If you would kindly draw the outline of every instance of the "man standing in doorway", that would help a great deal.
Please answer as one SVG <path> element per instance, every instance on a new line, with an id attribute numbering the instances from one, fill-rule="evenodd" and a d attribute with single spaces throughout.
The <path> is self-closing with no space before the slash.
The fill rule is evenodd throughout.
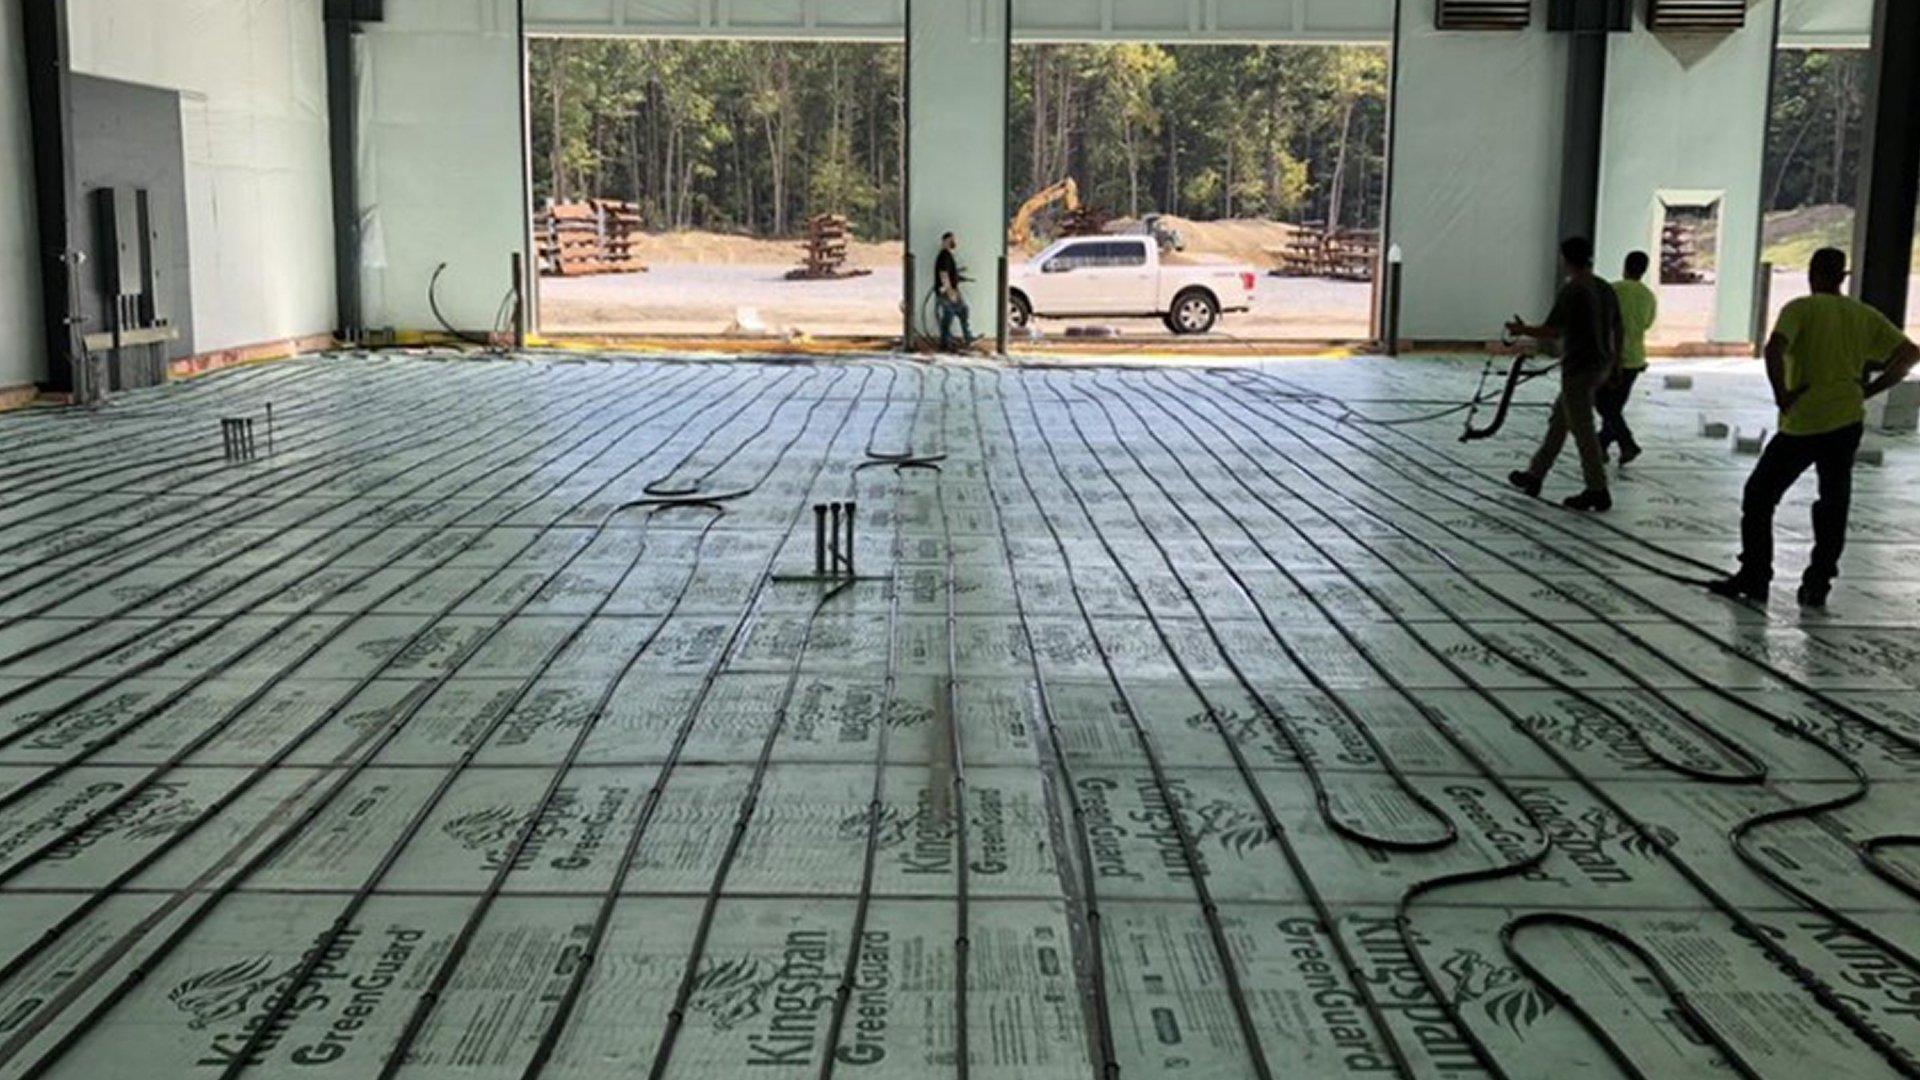
<path id="1" fill-rule="evenodd" d="M 1920 360 L 1920 350 L 1879 311 L 1839 293 L 1847 273 L 1845 252 L 1827 247 L 1814 253 L 1809 270 L 1811 294 L 1786 305 L 1765 348 L 1766 371 L 1780 415 L 1778 432 L 1768 443 L 1744 489 L 1741 524 L 1742 550 L 1740 571 L 1708 586 L 1716 595 L 1765 603 L 1773 572 L 1773 516 L 1784 493 L 1811 467 L 1818 472 L 1818 498 L 1812 508 L 1814 546 L 1797 595 L 1801 605 L 1817 608 L 1825 606 L 1844 546 L 1850 505 L 1854 459 L 1864 431 L 1865 401 L 1901 383 Z"/>
<path id="2" fill-rule="evenodd" d="M 1584 481 L 1583 491 L 1563 501 L 1563 505 L 1576 510 L 1600 512 L 1612 508 L 1604 459 L 1594 425 L 1596 394 L 1612 375 L 1619 360 L 1623 335 L 1620 307 L 1611 287 L 1593 273 L 1593 245 L 1584 236 L 1566 239 L 1560 246 L 1563 281 L 1553 308 L 1542 325 L 1530 325 L 1517 315 L 1505 327 L 1510 335 L 1561 343 L 1561 392 L 1552 407 L 1547 434 L 1527 469 L 1509 474 L 1511 485 L 1537 498 L 1544 480 L 1571 434 L 1579 453 Z"/>
<path id="3" fill-rule="evenodd" d="M 935 284 L 940 332 L 940 348 L 942 352 L 953 352 L 952 325 L 956 318 L 960 324 L 965 346 L 971 346 L 976 339 L 970 328 L 969 309 L 961 290 L 962 279 L 956 258 L 957 240 L 953 232 L 945 232 L 942 238 L 941 250 L 935 263 Z"/>
<path id="4" fill-rule="evenodd" d="M 1623 327 L 1623 340 L 1619 367 L 1615 377 L 1600 389 L 1596 403 L 1601 422 L 1598 436 L 1603 456 L 1614 443 L 1620 447 L 1619 465 L 1624 466 L 1639 456 L 1641 449 L 1625 419 L 1625 408 L 1629 404 L 1635 383 L 1648 364 L 1646 345 L 1647 336 L 1657 317 L 1658 305 L 1656 296 L 1643 280 L 1650 266 L 1649 256 L 1644 251 L 1634 251 L 1626 257 L 1623 278 L 1612 286 L 1619 305 Z"/>

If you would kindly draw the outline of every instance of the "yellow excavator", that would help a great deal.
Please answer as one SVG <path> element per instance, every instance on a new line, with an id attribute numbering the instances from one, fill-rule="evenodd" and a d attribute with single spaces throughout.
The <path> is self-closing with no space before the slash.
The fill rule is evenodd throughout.
<path id="1" fill-rule="evenodd" d="M 1067 177 L 1039 191 L 1024 202 L 1015 215 L 1009 228 L 1008 245 L 1010 249 L 1022 249 L 1031 239 L 1032 220 L 1038 212 L 1056 202 L 1063 202 L 1066 210 L 1072 212 L 1081 209 L 1078 186 L 1074 179 Z"/>

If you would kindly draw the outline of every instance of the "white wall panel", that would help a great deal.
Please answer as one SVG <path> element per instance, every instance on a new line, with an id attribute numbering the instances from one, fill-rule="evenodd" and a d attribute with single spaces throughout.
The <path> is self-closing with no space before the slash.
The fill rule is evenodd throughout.
<path id="1" fill-rule="evenodd" d="M 1718 292 L 1712 340 L 1733 342 L 1748 339 L 1760 238 L 1760 202 L 1775 13 L 1775 0 L 1758 0 L 1749 10 L 1745 28 L 1733 34 L 1653 34 L 1638 24 L 1634 33 L 1610 37 L 1602 157 L 1602 178 L 1596 244 L 1602 271 L 1612 276 L 1627 252 L 1639 248 L 1657 255 L 1660 191 L 1712 192 L 1722 194 Z"/>
<path id="2" fill-rule="evenodd" d="M 364 28 L 361 69 L 362 85 L 361 212 L 365 230 L 363 269 L 367 326 L 418 330 L 438 328 L 426 299 L 431 275 L 442 261 L 449 265 L 439 294 L 447 317 L 460 329 L 490 329 L 509 281 L 511 253 L 525 249 L 525 220 L 519 34 L 514 0 L 389 0 L 386 21 Z"/>
<path id="3" fill-rule="evenodd" d="M 78 72 L 176 90 L 182 93 L 195 343 L 200 351 L 210 351 L 326 332 L 334 325 L 333 251 L 321 0 L 69 0 L 72 67 Z"/>
<path id="4" fill-rule="evenodd" d="M 8 197 L 0 201 L 0 326 L 8 330 L 0 339 L 0 390 L 27 385 L 45 379 L 45 360 L 40 317 L 39 250 L 35 212 L 33 170 L 20 4 L 0 4 L 0 178 Z"/>
<path id="5" fill-rule="evenodd" d="M 1782 0 L 1780 44 L 1784 47 L 1811 48 L 1867 48 L 1871 42 L 1872 30 L 1873 0 Z"/>
<path id="6" fill-rule="evenodd" d="M 943 231 L 953 230 L 961 240 L 960 265 L 975 282 L 966 289 L 976 334 L 994 335 L 1000 316 L 997 299 L 998 260 L 1005 250 L 1005 96 L 1007 32 L 1003 8 L 992 0 L 910 0 L 915 5 L 908 50 L 909 152 L 908 243 L 915 260 L 915 281 L 912 289 L 917 313 L 929 289 Z"/>
<path id="7" fill-rule="evenodd" d="M 1522 33 L 1444 32 L 1434 30 L 1434 0 L 1403 0 L 1393 140 L 1394 165 L 1389 241 L 1401 245 L 1405 258 L 1402 336 L 1415 339 L 1486 340 L 1497 336 L 1504 321 L 1518 310 L 1538 319 L 1551 301 L 1556 254 L 1567 59 L 1566 39 L 1536 26 Z"/>
<path id="8" fill-rule="evenodd" d="M 904 34 L 906 0 L 528 0 L 526 14 L 529 32 L 546 35 L 612 35 L 743 38 L 804 38 L 900 41 Z"/>
<path id="9" fill-rule="evenodd" d="M 1339 41 L 1386 43 L 1392 35 L 1394 0 L 1013 0 L 1015 40 L 1150 40 L 1162 42 Z M 538 34 L 753 37 L 801 37 L 899 40 L 905 32 L 905 0 L 526 0 L 529 31 Z"/>

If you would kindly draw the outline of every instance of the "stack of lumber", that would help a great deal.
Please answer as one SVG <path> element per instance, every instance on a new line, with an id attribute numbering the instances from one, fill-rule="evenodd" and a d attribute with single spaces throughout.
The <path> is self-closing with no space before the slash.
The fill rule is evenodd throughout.
<path id="1" fill-rule="evenodd" d="M 1698 244 L 1696 226 L 1690 221 L 1669 219 L 1665 224 L 1662 231 L 1660 284 L 1696 284 L 1704 279 L 1698 265 Z"/>
<path id="2" fill-rule="evenodd" d="M 833 280 L 870 274 L 870 270 L 847 267 L 852 233 L 847 217 L 835 214 L 815 214 L 807 220 L 807 237 L 802 246 L 803 258 L 802 265 L 788 272 L 787 277 L 794 280 Z"/>
<path id="3" fill-rule="evenodd" d="M 541 273 L 550 276 L 568 276 L 644 272 L 635 247 L 644 221 L 636 204 L 614 200 L 598 199 L 574 203 L 552 203 L 535 215 L 534 227 Z"/>
<path id="4" fill-rule="evenodd" d="M 1273 273 L 1278 276 L 1315 277 L 1357 281 L 1372 280 L 1379 251 L 1379 236 L 1377 230 L 1353 229 L 1331 229 L 1320 223 L 1309 223 L 1293 229 L 1284 248 L 1271 249 L 1278 262 Z"/>

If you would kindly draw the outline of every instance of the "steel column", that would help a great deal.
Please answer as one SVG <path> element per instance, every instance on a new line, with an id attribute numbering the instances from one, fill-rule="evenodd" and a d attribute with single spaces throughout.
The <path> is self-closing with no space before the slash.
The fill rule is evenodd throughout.
<path id="1" fill-rule="evenodd" d="M 1608 40 L 1605 30 L 1581 30 L 1568 34 L 1569 57 L 1565 113 L 1562 180 L 1559 221 L 1560 238 L 1575 236 L 1594 237 L 1596 227 L 1601 179 L 1601 150 L 1603 136 Z"/>
<path id="2" fill-rule="evenodd" d="M 1869 99 L 1872 111 L 1866 127 L 1860 192 L 1854 245 L 1858 264 L 1854 280 L 1855 295 L 1886 314 L 1897 325 L 1904 323 L 1907 308 L 1916 215 L 1916 199 L 1920 194 L 1920 81 L 1913 76 L 1920 59 L 1920 4 L 1910 0 L 1876 0 Z"/>
<path id="3" fill-rule="evenodd" d="M 80 329 L 75 308 L 80 255 L 73 236 L 73 143 L 68 117 L 71 102 L 66 0 L 21 0 L 32 148 L 42 305 L 42 332 L 45 342 L 48 388 L 57 391 L 74 390 L 84 358 L 79 342 Z"/>
<path id="4" fill-rule="evenodd" d="M 329 118 L 329 142 L 336 272 L 337 334 L 343 341 L 358 341 L 362 335 L 364 310 L 360 276 L 361 248 L 357 170 L 358 114 L 353 40 L 362 21 L 382 21 L 384 0 L 327 0 L 325 7 L 325 55 Z"/>

